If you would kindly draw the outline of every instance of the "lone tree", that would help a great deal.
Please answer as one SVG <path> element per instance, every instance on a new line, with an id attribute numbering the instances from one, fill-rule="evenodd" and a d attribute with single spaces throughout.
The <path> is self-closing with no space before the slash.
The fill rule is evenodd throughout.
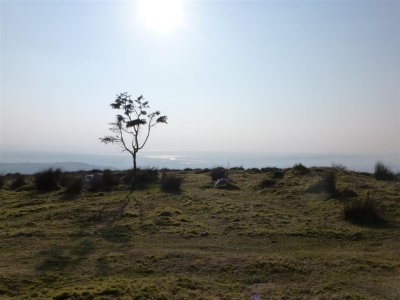
<path id="1" fill-rule="evenodd" d="M 142 94 L 137 99 L 132 100 L 131 96 L 126 93 L 119 93 L 114 102 L 109 105 L 113 108 L 122 112 L 116 115 L 116 121 L 109 124 L 112 126 L 109 130 L 116 134 L 113 136 L 107 136 L 98 139 L 104 144 L 113 143 L 120 144 L 123 149 L 131 154 L 133 161 L 133 173 L 132 188 L 135 189 L 136 185 L 137 163 L 137 154 L 145 145 L 148 140 L 152 128 L 159 123 L 167 123 L 167 116 L 162 115 L 159 111 L 149 113 L 147 110 L 149 108 L 148 101 L 144 101 Z M 141 141 L 139 137 L 142 135 Z"/>

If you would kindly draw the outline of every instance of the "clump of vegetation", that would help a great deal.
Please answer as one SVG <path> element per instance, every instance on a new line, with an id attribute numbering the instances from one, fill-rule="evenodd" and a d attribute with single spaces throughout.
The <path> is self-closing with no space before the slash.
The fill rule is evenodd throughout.
<path id="1" fill-rule="evenodd" d="M 221 167 L 217 167 L 210 170 L 210 174 L 212 181 L 216 181 L 216 180 L 224 178 L 228 178 L 228 172 L 225 168 Z"/>
<path id="2" fill-rule="evenodd" d="M 74 177 L 67 177 L 65 180 L 65 186 L 64 184 L 65 189 L 66 190 L 64 190 L 66 194 L 77 194 L 81 193 L 83 186 L 82 181 L 80 178 Z"/>
<path id="3" fill-rule="evenodd" d="M 40 172 L 36 173 L 34 176 L 34 184 L 37 190 L 40 191 L 51 191 L 56 190 L 60 187 L 58 185 L 61 173 L 62 173 L 60 169 L 53 170 L 51 167 L 50 169 Z"/>
<path id="4" fill-rule="evenodd" d="M 383 218 L 382 210 L 379 205 L 377 201 L 368 197 L 369 198 L 363 199 L 355 199 L 349 202 L 344 205 L 344 218 L 354 223 L 362 225 L 379 225 L 387 223 L 384 217 Z"/>
<path id="5" fill-rule="evenodd" d="M 111 170 L 104 170 L 103 173 L 103 177 L 102 184 L 103 188 L 108 190 L 111 189 L 112 189 L 112 187 L 118 184 L 118 182 L 114 176 Z"/>
<path id="6" fill-rule="evenodd" d="M 181 185 L 183 181 L 183 178 L 178 176 L 177 175 L 172 173 L 168 173 L 164 172 L 161 177 L 161 189 L 162 191 L 176 193 L 181 191 Z"/>
<path id="7" fill-rule="evenodd" d="M 381 162 L 377 162 L 375 166 L 375 171 L 374 175 L 375 179 L 379 180 L 388 181 L 393 181 L 397 179 L 395 174 L 386 166 Z"/>
<path id="8" fill-rule="evenodd" d="M 142 188 L 143 188 L 151 184 L 156 184 L 159 180 L 159 171 L 155 168 L 148 168 L 144 169 L 137 169 L 136 176 L 136 183 L 137 187 Z M 127 170 L 123 179 L 124 184 L 131 184 L 133 179 L 133 170 Z"/>
<path id="9" fill-rule="evenodd" d="M 25 185 L 26 183 L 25 177 L 21 174 L 19 173 L 17 173 L 13 176 L 10 188 L 14 190 L 19 188 Z"/>
<path id="10" fill-rule="evenodd" d="M 224 178 L 220 178 L 222 179 L 218 179 L 214 185 L 214 188 L 220 189 L 231 190 L 239 190 L 240 188 L 231 180 Z"/>
<path id="11" fill-rule="evenodd" d="M 347 170 L 346 166 L 345 166 L 341 164 L 333 163 L 331 167 L 336 171 L 340 171 L 342 172 L 347 171 Z"/>
<path id="12" fill-rule="evenodd" d="M 0 175 L 0 189 L 2 189 L 4 187 L 5 183 L 5 179 L 3 175 Z"/>
<path id="13" fill-rule="evenodd" d="M 276 183 L 276 181 L 271 179 L 265 179 L 261 181 L 256 187 L 258 189 L 263 189 L 273 187 Z"/>
<path id="14" fill-rule="evenodd" d="M 340 194 L 336 187 L 336 172 L 334 171 L 328 171 L 322 179 L 307 189 L 306 192 L 311 193 L 315 193 L 324 192 L 330 195 L 330 197 L 334 197 L 339 195 Z"/>
<path id="15" fill-rule="evenodd" d="M 307 174 L 311 171 L 308 168 L 303 165 L 304 164 L 298 163 L 300 164 L 295 164 L 292 168 L 295 173 L 300 174 Z"/>

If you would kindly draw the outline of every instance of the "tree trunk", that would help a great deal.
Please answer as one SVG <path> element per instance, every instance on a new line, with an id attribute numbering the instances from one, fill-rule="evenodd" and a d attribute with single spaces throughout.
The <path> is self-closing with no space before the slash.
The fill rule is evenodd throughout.
<path id="1" fill-rule="evenodd" d="M 136 151 L 133 155 L 133 172 L 132 185 L 132 189 L 135 189 L 136 187 L 136 182 L 137 170 L 136 155 Z"/>

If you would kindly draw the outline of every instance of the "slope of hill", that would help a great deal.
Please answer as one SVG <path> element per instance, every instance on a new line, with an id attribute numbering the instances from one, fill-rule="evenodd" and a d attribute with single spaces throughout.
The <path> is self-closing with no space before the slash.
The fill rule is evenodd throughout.
<path id="1" fill-rule="evenodd" d="M 309 172 L 299 172 L 293 169 L 279 170 L 231 170 L 229 175 L 240 190 L 224 190 L 211 188 L 209 173 L 190 171 L 178 173 L 185 178 L 181 193 L 173 194 L 161 192 L 157 183 L 146 189 L 130 192 L 122 183 L 109 192 L 83 192 L 75 197 L 66 197 L 61 190 L 48 193 L 38 193 L 28 184 L 16 191 L 1 189 L 0 226 L 0 297 L 9 298 L 70 299 L 250 299 L 253 292 L 265 299 L 400 299 L 400 182 L 377 181 L 371 175 L 337 170 L 336 185 L 337 193 L 315 188 L 331 170 L 326 168 L 314 168 Z M 343 219 L 343 206 L 353 199 L 375 198 L 383 209 L 387 223 L 378 226 L 354 224 Z"/>

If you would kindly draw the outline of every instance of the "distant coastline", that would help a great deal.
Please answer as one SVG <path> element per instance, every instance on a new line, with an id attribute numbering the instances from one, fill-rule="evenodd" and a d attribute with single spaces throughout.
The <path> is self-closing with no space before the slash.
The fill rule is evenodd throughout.
<path id="1" fill-rule="evenodd" d="M 334 164 L 342 165 L 351 170 L 368 172 L 372 172 L 377 161 L 381 161 L 388 165 L 395 172 L 400 172 L 400 155 L 322 155 L 310 154 L 284 155 L 246 152 L 196 152 L 149 151 L 139 154 L 139 167 L 148 167 L 176 169 L 195 168 L 210 168 L 218 166 L 229 167 L 259 168 L 266 167 L 276 167 L 283 168 L 290 167 L 297 163 L 301 163 L 308 167 L 315 166 L 330 166 Z M 128 155 L 122 153 L 110 154 L 67 153 L 32 151 L 6 151 L 2 150 L 0 158 L 0 174 L 20 172 L 26 174 L 31 174 L 47 168 L 59 168 L 65 171 L 72 171 L 110 168 L 115 170 L 131 168 L 132 164 Z"/>

